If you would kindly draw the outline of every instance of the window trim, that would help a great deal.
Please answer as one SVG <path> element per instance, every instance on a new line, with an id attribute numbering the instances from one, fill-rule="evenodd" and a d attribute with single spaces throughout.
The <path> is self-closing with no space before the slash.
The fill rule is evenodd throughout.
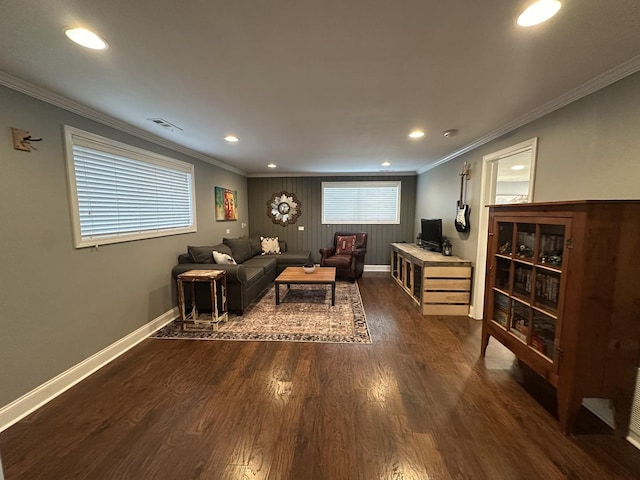
<path id="1" fill-rule="evenodd" d="M 67 169 L 68 192 L 74 244 L 76 248 L 97 247 L 101 245 L 111 244 L 197 232 L 197 228 L 194 165 L 120 142 L 73 127 L 64 125 L 65 147 L 65 161 Z M 83 146 L 116 154 L 138 161 L 184 172 L 189 174 L 192 212 L 192 224 L 186 227 L 170 228 L 138 232 L 113 234 L 87 238 L 82 238 L 77 187 L 75 171 L 75 160 L 73 150 L 74 145 Z"/>
<path id="2" fill-rule="evenodd" d="M 339 225 L 343 224 L 358 225 L 379 225 L 383 224 L 388 225 L 399 225 L 401 222 L 401 192 L 402 180 L 386 180 L 384 181 L 349 181 L 345 182 L 327 181 L 321 183 L 321 224 L 328 225 Z M 325 186 L 336 188 L 352 188 L 356 187 L 361 188 L 381 186 L 392 186 L 397 187 L 396 220 L 391 221 L 366 221 L 358 220 L 336 221 L 325 221 Z"/>

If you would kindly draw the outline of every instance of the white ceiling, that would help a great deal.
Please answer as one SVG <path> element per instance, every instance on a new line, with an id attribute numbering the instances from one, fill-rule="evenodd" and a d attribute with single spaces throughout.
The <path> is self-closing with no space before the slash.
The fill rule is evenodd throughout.
<path id="1" fill-rule="evenodd" d="M 420 172 L 469 148 L 493 138 L 577 96 L 585 83 L 623 76 L 640 69 L 640 2 L 636 0 L 565 0 L 558 15 L 545 24 L 523 30 L 514 23 L 517 16 L 532 0 L 322 0 L 253 0 L 177 2 L 173 0 L 100 1 L 74 0 L 0 0 L 0 69 L 10 76 L 87 106 L 106 115 L 227 164 L 249 174 L 399 172 Z M 104 36 L 111 48 L 103 52 L 87 51 L 69 42 L 62 33 L 65 26 L 85 26 Z M 169 132 L 146 119 L 160 117 L 184 129 Z M 406 136 L 414 128 L 424 129 L 427 135 L 418 141 Z M 233 132 L 241 141 L 230 145 L 222 139 Z M 458 135 L 445 139 L 440 132 L 458 128 Z M 275 172 L 265 168 L 270 161 L 279 165 Z M 389 168 L 379 166 L 385 160 L 392 162 Z"/>

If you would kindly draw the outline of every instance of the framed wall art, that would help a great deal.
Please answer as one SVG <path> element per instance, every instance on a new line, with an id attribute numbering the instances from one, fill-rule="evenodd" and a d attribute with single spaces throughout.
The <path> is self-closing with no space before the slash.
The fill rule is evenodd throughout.
<path id="1" fill-rule="evenodd" d="M 230 190 L 222 187 L 215 187 L 215 213 L 217 221 L 229 221 L 238 219 L 237 206 L 237 191 Z"/>

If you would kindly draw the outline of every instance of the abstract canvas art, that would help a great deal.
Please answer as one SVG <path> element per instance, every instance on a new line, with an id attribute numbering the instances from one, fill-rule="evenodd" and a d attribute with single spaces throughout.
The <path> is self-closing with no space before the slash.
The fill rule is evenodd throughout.
<path id="1" fill-rule="evenodd" d="M 237 211 L 237 191 L 235 191 L 220 187 L 215 187 L 215 213 L 217 221 L 222 221 L 237 220 L 238 216 Z"/>

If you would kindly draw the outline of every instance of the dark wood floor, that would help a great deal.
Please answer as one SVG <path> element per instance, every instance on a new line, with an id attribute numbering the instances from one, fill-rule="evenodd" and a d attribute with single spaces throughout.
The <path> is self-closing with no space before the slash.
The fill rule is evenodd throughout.
<path id="1" fill-rule="evenodd" d="M 485 359 L 480 358 L 479 322 L 461 317 L 423 317 L 386 274 L 366 274 L 359 283 L 374 344 L 370 345 L 252 342 L 147 340 L 0 435 L 0 447 L 7 480 L 32 479 L 324 479 L 506 479 L 640 479 L 640 451 L 617 437 L 585 411 L 580 414 L 578 435 L 563 437 L 553 416 L 554 391 L 519 364 L 510 353 L 492 340 Z"/>

